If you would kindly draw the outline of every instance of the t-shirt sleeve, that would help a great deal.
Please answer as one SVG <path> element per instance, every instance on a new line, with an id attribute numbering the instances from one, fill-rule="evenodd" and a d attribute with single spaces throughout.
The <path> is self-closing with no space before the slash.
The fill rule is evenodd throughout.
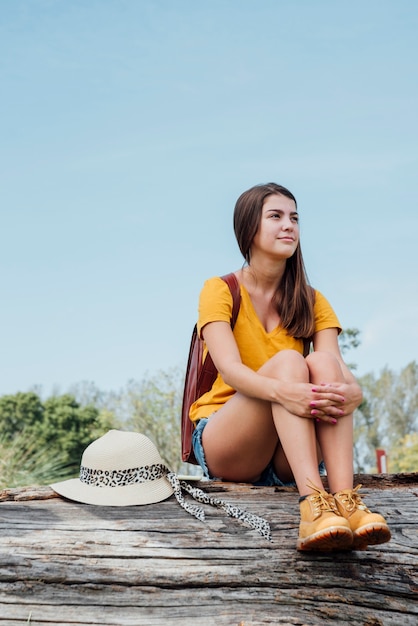
<path id="1" fill-rule="evenodd" d="M 315 291 L 315 303 L 314 307 L 315 321 L 315 332 L 330 328 L 337 328 L 339 334 L 342 330 L 342 328 L 338 318 L 332 307 L 328 301 L 319 291 Z"/>
<path id="2" fill-rule="evenodd" d="M 197 328 L 199 336 L 201 336 L 201 331 L 206 324 L 216 321 L 225 321 L 230 324 L 232 313 L 232 296 L 229 287 L 221 277 L 214 277 L 205 281 L 199 297 L 198 316 Z"/>

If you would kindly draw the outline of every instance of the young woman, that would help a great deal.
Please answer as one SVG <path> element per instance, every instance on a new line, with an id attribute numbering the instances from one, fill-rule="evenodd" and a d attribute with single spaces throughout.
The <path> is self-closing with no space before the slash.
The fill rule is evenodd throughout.
<path id="1" fill-rule="evenodd" d="M 297 548 L 301 550 L 364 549 L 369 544 L 383 543 L 390 539 L 390 531 L 383 516 L 368 511 L 353 484 L 353 412 L 362 400 L 361 388 L 341 358 L 337 337 L 341 330 L 339 322 L 328 301 L 308 284 L 301 251 L 296 198 L 288 189 L 274 183 L 254 186 L 240 196 L 235 206 L 234 227 L 238 244 L 246 262 L 235 274 L 240 286 L 241 304 L 235 327 L 231 329 L 232 296 L 226 283 L 219 276 L 206 281 L 200 296 L 198 329 L 218 371 L 218 376 L 211 390 L 191 406 L 190 417 L 196 426 L 193 436 L 194 452 L 207 477 L 263 485 L 296 485 L 299 492 L 301 518 Z M 304 358 L 303 349 L 305 339 L 312 339 L 313 351 Z M 330 493 L 325 491 L 321 479 L 325 463 Z"/>

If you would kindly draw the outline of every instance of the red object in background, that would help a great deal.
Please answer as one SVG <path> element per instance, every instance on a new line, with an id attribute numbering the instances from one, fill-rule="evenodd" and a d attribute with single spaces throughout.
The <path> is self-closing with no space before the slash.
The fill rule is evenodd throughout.
<path id="1" fill-rule="evenodd" d="M 387 473 L 388 469 L 387 468 L 387 458 L 386 451 L 382 449 L 376 449 L 377 469 L 378 473 Z"/>

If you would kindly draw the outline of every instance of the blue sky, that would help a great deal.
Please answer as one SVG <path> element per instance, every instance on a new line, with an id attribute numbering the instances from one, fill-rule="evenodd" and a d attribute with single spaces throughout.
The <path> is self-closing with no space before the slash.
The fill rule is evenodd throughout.
<path id="1" fill-rule="evenodd" d="M 418 89 L 418 3 L 413 0 L 221 0 L 0 0 L 0 148 L 1 304 L 0 395 L 41 387 L 44 394 L 89 380 L 104 390 L 117 390 L 129 380 L 185 364 L 200 288 L 206 278 L 239 268 L 243 263 L 232 232 L 232 209 L 239 194 L 256 183 L 274 181 L 289 187 L 298 198 L 304 255 L 311 283 L 330 299 L 344 327 L 360 329 L 362 345 L 346 357 L 358 365 L 357 373 L 379 372 L 387 365 L 396 372 L 418 357 L 417 215 Z"/>

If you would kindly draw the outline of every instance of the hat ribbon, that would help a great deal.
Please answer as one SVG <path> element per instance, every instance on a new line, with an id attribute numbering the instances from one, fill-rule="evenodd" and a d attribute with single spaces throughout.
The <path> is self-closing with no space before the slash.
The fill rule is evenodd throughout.
<path id="1" fill-rule="evenodd" d="M 189 513 L 201 521 L 205 521 L 205 514 L 202 508 L 185 500 L 182 491 L 187 492 L 195 500 L 203 504 L 207 504 L 222 509 L 229 516 L 241 521 L 261 534 L 265 538 L 271 541 L 271 532 L 269 523 L 263 518 L 224 501 L 210 496 L 200 489 L 192 486 L 183 480 L 180 481 L 177 475 L 162 464 L 155 464 L 121 470 L 111 470 L 91 469 L 84 466 L 80 466 L 80 481 L 86 484 L 97 487 L 121 487 L 154 480 L 166 477 L 172 488 L 178 504 Z"/>
<path id="2" fill-rule="evenodd" d="M 271 540 L 271 532 L 269 522 L 261 517 L 246 511 L 221 499 L 210 497 L 205 492 L 198 488 L 192 486 L 188 483 L 184 481 L 180 481 L 175 473 L 169 471 L 166 477 L 172 486 L 178 503 L 187 511 L 198 519 L 204 522 L 205 516 L 203 509 L 186 501 L 183 496 L 182 491 L 183 490 L 190 494 L 196 501 L 219 508 L 225 511 L 227 515 L 241 521 L 258 532 L 267 540 Z"/>

